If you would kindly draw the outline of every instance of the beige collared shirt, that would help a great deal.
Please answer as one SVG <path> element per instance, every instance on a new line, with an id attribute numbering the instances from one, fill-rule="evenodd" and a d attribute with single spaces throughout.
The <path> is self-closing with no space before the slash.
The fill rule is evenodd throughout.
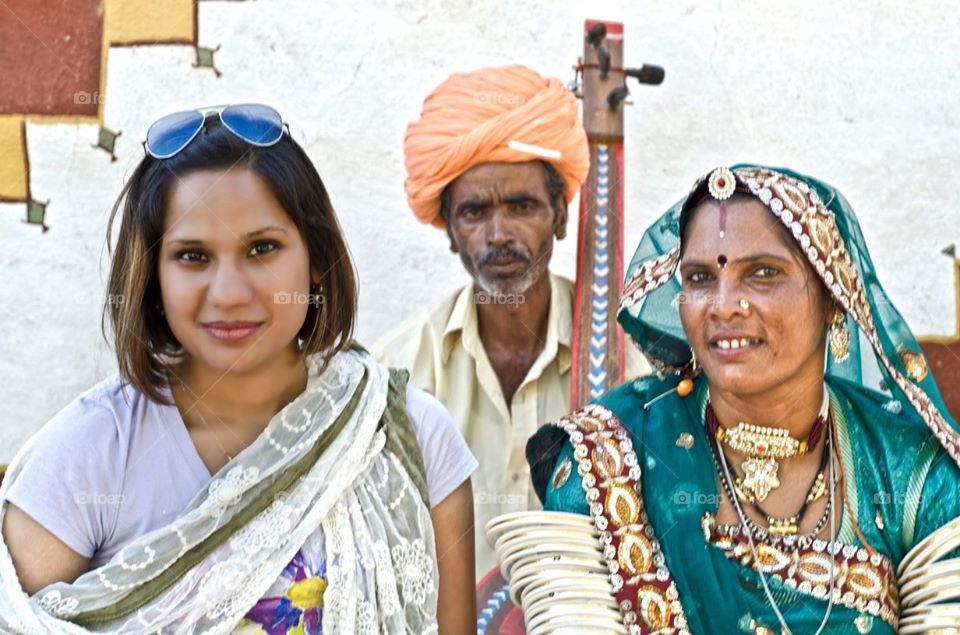
<path id="1" fill-rule="evenodd" d="M 501 514 L 541 507 L 531 484 L 525 453 L 526 441 L 543 423 L 559 419 L 569 411 L 571 349 L 574 285 L 570 280 L 550 274 L 551 289 L 546 337 L 542 351 L 508 405 L 479 336 L 473 285 L 468 285 L 426 311 L 407 320 L 385 336 L 373 348 L 374 355 L 387 366 L 410 369 L 412 384 L 436 396 L 449 411 L 480 465 L 472 477 L 474 496 L 478 579 L 496 565 L 492 550 L 487 546 L 484 529 L 489 520 Z M 632 377 L 646 372 L 635 348 L 631 344 L 627 352 L 627 375 Z"/>

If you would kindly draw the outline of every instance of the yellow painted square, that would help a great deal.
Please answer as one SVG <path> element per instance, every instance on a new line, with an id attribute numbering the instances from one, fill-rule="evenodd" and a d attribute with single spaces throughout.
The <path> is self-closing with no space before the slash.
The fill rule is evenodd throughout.
<path id="1" fill-rule="evenodd" d="M 0 116 L 0 199 L 23 201 L 27 199 L 28 189 L 28 181 L 26 159 L 26 153 L 22 131 L 23 118 L 18 116 Z"/>
<path id="2" fill-rule="evenodd" d="M 105 0 L 105 12 L 104 26 L 106 41 L 111 45 L 161 43 L 192 43 L 194 39 L 194 0 Z"/>

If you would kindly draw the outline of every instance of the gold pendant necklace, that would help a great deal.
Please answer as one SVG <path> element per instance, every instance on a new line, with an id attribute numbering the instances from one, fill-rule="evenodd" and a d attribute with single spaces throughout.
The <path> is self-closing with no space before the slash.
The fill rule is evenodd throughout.
<path id="1" fill-rule="evenodd" d="M 799 440 L 792 437 L 786 429 L 753 425 L 742 421 L 735 427 L 728 429 L 720 425 L 712 408 L 708 404 L 706 420 L 708 431 L 719 441 L 746 457 L 739 467 L 744 475 L 742 480 L 738 479 L 735 488 L 738 496 L 751 502 L 764 502 L 771 491 L 780 487 L 779 472 L 780 461 L 805 454 L 810 448 L 816 446 L 825 427 L 829 408 L 828 395 L 824 392 L 821 409 L 807 439 Z"/>
<path id="2" fill-rule="evenodd" d="M 742 502 L 750 505 L 765 517 L 767 524 L 767 531 L 773 535 L 781 536 L 798 534 L 803 519 L 810 504 L 826 495 L 825 474 L 828 458 L 831 450 L 829 441 L 823 452 L 816 476 L 808 489 L 803 502 L 798 511 L 794 515 L 782 517 L 773 516 L 763 509 L 758 501 L 752 496 L 748 498 L 743 494 L 742 477 L 737 476 L 731 487 L 724 479 L 723 485 L 728 497 L 736 496 Z M 816 536 L 823 528 L 826 521 L 826 511 L 811 534 Z"/>
<path id="3" fill-rule="evenodd" d="M 805 499 L 807 503 L 813 503 L 825 496 L 826 492 L 825 478 L 823 472 L 817 474 L 814 482 L 811 486 Z M 733 489 L 740 501 L 745 503 L 752 504 L 757 502 L 756 497 L 752 495 L 752 491 L 747 490 L 743 485 L 744 479 L 740 476 L 736 476 Z"/>
<path id="4" fill-rule="evenodd" d="M 770 491 L 779 487 L 781 483 L 778 477 L 779 464 L 775 458 L 763 458 L 751 457 L 741 463 L 740 467 L 745 476 L 742 482 L 742 487 L 757 501 L 762 502 L 766 499 Z"/>

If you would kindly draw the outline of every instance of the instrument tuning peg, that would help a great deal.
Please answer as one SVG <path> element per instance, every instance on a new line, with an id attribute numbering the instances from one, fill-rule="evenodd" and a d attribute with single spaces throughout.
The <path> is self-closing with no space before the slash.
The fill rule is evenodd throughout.
<path id="1" fill-rule="evenodd" d="M 607 100 L 610 110 L 616 110 L 619 105 L 629 96 L 629 91 L 625 84 L 612 90 L 608 95 Z"/>
<path id="2" fill-rule="evenodd" d="M 599 47 L 603 40 L 607 34 L 607 29 L 606 24 L 601 22 L 595 25 L 588 30 L 586 37 L 587 41 L 594 47 Z"/>
<path id="3" fill-rule="evenodd" d="M 665 71 L 662 67 L 654 65 L 648 65 L 644 64 L 639 68 L 628 68 L 623 70 L 628 77 L 632 77 L 642 84 L 654 85 L 658 85 L 662 83 L 665 76 Z"/>
<path id="4" fill-rule="evenodd" d="M 606 80 L 611 66 L 611 55 L 606 46 L 601 45 L 597 50 L 598 56 L 601 80 Z"/>

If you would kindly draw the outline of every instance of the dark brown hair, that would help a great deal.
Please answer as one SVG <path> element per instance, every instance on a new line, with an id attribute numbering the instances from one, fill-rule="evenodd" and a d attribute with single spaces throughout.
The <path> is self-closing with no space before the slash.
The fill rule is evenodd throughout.
<path id="1" fill-rule="evenodd" d="M 158 270 L 158 265 L 168 200 L 173 183 L 186 174 L 197 170 L 225 170 L 235 167 L 249 168 L 262 178 L 301 233 L 308 251 L 311 268 L 320 274 L 323 302 L 312 304 L 298 337 L 304 355 L 323 352 L 326 360 L 349 344 L 355 324 L 358 292 L 355 273 L 344 237 L 320 176 L 302 148 L 286 132 L 278 143 L 269 147 L 256 147 L 234 135 L 214 117 L 208 117 L 201 132 L 184 150 L 169 159 L 159 160 L 146 156 L 135 169 L 113 207 L 107 230 L 107 245 L 111 245 L 115 220 L 121 220 L 115 248 L 110 249 L 112 260 L 102 327 L 106 338 L 107 319 L 112 327 L 115 351 L 121 377 L 154 401 L 167 403 L 161 389 L 168 381 L 166 371 L 171 362 L 184 353 L 163 316 Z"/>

